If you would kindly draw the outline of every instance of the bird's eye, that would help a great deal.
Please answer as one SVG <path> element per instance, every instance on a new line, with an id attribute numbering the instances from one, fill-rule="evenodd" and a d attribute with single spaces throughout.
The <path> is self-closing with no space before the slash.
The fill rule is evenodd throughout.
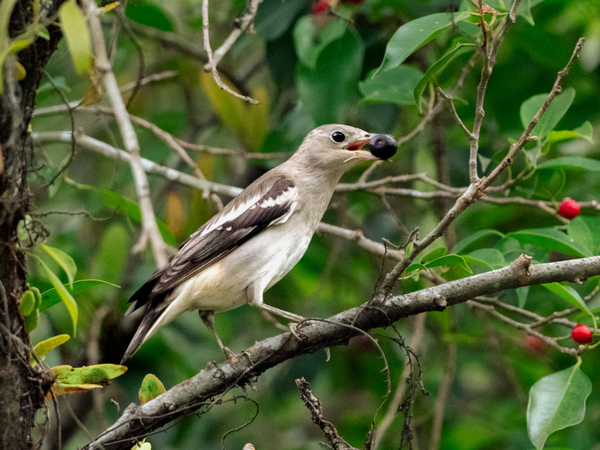
<path id="1" fill-rule="evenodd" d="M 339 143 L 343 142 L 346 138 L 346 137 L 342 132 L 336 131 L 331 134 L 331 139 L 335 142 Z"/>

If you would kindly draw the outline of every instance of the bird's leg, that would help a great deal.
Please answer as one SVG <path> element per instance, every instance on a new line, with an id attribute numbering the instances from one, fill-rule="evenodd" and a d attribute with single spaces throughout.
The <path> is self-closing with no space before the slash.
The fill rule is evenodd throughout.
<path id="1" fill-rule="evenodd" d="M 214 326 L 214 311 L 207 311 L 199 310 L 199 315 L 203 322 L 212 333 L 216 339 L 218 343 L 226 358 L 226 359 L 230 359 L 235 356 L 235 353 L 231 351 L 228 347 L 224 346 L 224 345 L 217 332 Z"/>
<path id="2" fill-rule="evenodd" d="M 305 318 L 299 315 L 279 309 L 275 307 L 262 303 L 259 307 L 265 311 L 288 319 L 292 321 L 297 323 L 306 320 Z"/>
<path id="3" fill-rule="evenodd" d="M 289 327 L 280 323 L 279 321 L 272 316 L 269 312 L 264 309 L 261 308 L 261 312 L 264 318 L 270 322 L 277 328 L 284 331 L 289 331 Z"/>
<path id="4" fill-rule="evenodd" d="M 263 303 L 263 296 L 264 286 L 261 286 L 257 281 L 249 285 L 246 289 L 246 295 L 248 304 L 261 308 L 265 317 L 272 322 L 276 322 L 274 318 L 270 314 L 273 314 L 289 319 L 294 323 L 288 325 L 288 329 L 297 337 L 294 324 L 305 320 L 305 317 L 282 310 Z"/>

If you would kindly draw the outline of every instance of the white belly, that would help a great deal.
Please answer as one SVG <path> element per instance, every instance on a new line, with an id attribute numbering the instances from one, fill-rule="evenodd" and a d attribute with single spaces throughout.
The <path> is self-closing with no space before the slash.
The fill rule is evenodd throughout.
<path id="1" fill-rule="evenodd" d="M 249 300 L 246 296 L 246 288 L 256 281 L 265 291 L 286 275 L 297 263 L 306 251 L 313 234 L 299 231 L 282 236 L 281 227 L 275 226 L 248 241 L 223 259 L 207 268 L 196 276 L 177 287 L 171 295 L 172 303 L 165 315 L 165 323 L 186 310 L 224 311 L 241 306 Z"/>

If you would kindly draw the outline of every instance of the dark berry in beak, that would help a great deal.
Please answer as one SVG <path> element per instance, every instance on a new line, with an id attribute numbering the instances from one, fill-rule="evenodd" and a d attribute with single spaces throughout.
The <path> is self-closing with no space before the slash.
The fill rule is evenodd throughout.
<path id="1" fill-rule="evenodd" d="M 382 159 L 387 159 L 395 155 L 397 148 L 396 140 L 390 135 L 384 134 L 377 134 L 372 137 L 368 145 L 369 151 L 375 156 Z"/>

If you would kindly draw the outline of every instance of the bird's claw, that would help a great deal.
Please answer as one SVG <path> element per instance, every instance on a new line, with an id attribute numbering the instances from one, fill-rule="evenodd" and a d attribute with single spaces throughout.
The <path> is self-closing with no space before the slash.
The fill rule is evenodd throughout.
<path id="1" fill-rule="evenodd" d="M 299 329 L 299 324 L 294 322 L 290 322 L 289 324 L 288 322 L 288 329 L 291 334 L 298 340 L 303 341 L 307 339 L 307 336 L 300 332 Z"/>

